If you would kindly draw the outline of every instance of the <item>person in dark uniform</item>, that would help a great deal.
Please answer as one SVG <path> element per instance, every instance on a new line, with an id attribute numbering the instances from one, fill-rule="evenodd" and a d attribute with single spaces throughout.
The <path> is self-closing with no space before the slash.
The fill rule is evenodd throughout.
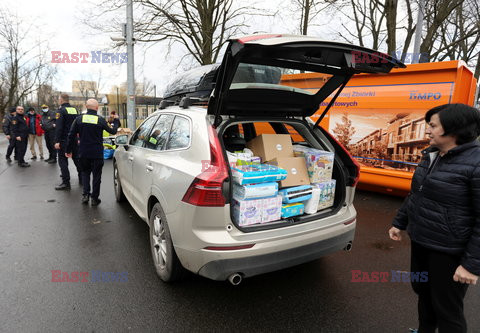
<path id="1" fill-rule="evenodd" d="M 117 114 L 112 128 L 102 116 L 97 115 L 98 103 L 95 99 L 89 99 L 86 103 L 87 109 L 87 113 L 78 117 L 73 123 L 68 136 L 67 152 L 64 156 L 71 157 L 77 138 L 79 134 L 80 143 L 78 149 L 78 153 L 82 170 L 83 182 L 83 190 L 82 203 L 87 205 L 91 196 L 91 206 L 97 206 L 101 201 L 99 197 L 102 171 L 104 162 L 103 155 L 103 130 L 115 135 L 120 124 Z M 92 185 L 92 190 L 90 193 L 90 174 L 93 174 Z"/>
<path id="2" fill-rule="evenodd" d="M 10 157 L 12 153 L 15 149 L 16 138 L 12 135 L 12 121 L 13 119 L 16 115 L 16 108 L 12 107 L 9 112 L 9 114 L 5 115 L 3 121 L 2 125 L 3 131 L 6 136 L 7 140 L 9 140 L 9 144 L 7 149 L 6 158 L 7 162 L 11 163 L 12 161 Z M 15 151 L 14 159 L 17 160 L 16 153 Z"/>
<path id="3" fill-rule="evenodd" d="M 60 106 L 56 113 L 55 140 L 55 148 L 58 152 L 58 163 L 61 171 L 62 183 L 54 188 L 57 190 L 70 190 L 70 173 L 68 167 L 68 160 L 65 154 L 66 152 L 67 140 L 69 131 L 74 120 L 78 117 L 79 113 L 76 109 L 69 104 L 69 94 L 62 93 L 59 97 L 59 102 Z M 77 146 L 72 140 L 72 145 L 73 161 L 76 167 L 79 179 L 79 183 L 81 184 L 81 169 L 77 153 Z"/>
<path id="4" fill-rule="evenodd" d="M 57 154 L 56 150 L 54 146 L 55 142 L 55 127 L 56 119 L 54 110 L 50 110 L 46 104 L 42 105 L 41 126 L 45 133 L 44 135 L 45 139 L 46 146 L 49 152 L 49 158 L 45 162 L 52 164 L 57 162 Z"/>
<path id="5" fill-rule="evenodd" d="M 18 165 L 21 167 L 28 167 L 31 165 L 25 162 L 24 157 L 27 149 L 29 130 L 24 112 L 24 108 L 20 106 L 17 106 L 16 111 L 16 116 L 12 120 L 12 133 L 16 140 L 15 149 L 15 154 L 17 157 Z"/>

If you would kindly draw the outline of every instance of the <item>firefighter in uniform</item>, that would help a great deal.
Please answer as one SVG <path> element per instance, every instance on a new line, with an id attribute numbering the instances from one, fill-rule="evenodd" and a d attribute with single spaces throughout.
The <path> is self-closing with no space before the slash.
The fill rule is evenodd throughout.
<path id="1" fill-rule="evenodd" d="M 25 162 L 24 157 L 27 149 L 29 130 L 24 112 L 24 108 L 20 106 L 17 106 L 16 111 L 16 116 L 12 120 L 12 135 L 16 138 L 15 150 L 15 154 L 17 157 L 18 165 L 21 167 L 28 167 L 31 165 Z"/>
<path id="2" fill-rule="evenodd" d="M 59 96 L 59 102 L 60 106 L 56 113 L 55 134 L 55 143 L 54 147 L 58 152 L 58 162 L 61 172 L 62 183 L 54 188 L 57 190 L 70 190 L 70 173 L 68 167 L 68 160 L 65 154 L 66 152 L 68 134 L 72 124 L 79 114 L 77 110 L 69 104 L 69 95 L 64 93 Z M 80 185 L 82 184 L 81 173 L 81 169 L 77 154 L 77 146 L 76 142 L 72 142 L 72 148 L 73 156 L 72 158 L 77 170 Z"/>
<path id="3" fill-rule="evenodd" d="M 64 156 L 71 157 L 77 138 L 78 134 L 80 141 L 78 148 L 78 154 L 80 158 L 80 163 L 82 171 L 83 181 L 83 190 L 82 203 L 87 205 L 91 196 L 91 206 L 97 206 L 101 201 L 99 197 L 102 171 L 104 162 L 103 155 L 103 129 L 111 134 L 116 134 L 120 123 L 117 115 L 115 115 L 114 124 L 112 128 L 102 116 L 97 115 L 98 103 L 95 99 L 89 99 L 86 103 L 87 109 L 87 113 L 79 116 L 73 123 L 68 136 L 67 152 Z M 90 193 L 90 176 L 91 172 L 93 176 L 92 183 L 92 190 Z"/>
<path id="4" fill-rule="evenodd" d="M 12 153 L 15 149 L 16 138 L 12 135 L 12 126 L 13 128 L 12 121 L 13 119 L 16 115 L 16 108 L 12 107 L 9 112 L 9 114 L 5 115 L 3 121 L 2 125 L 3 131 L 6 136 L 7 140 L 9 140 L 9 144 L 7 149 L 6 158 L 7 162 L 11 163 L 12 161 L 10 157 Z M 17 160 L 16 153 L 15 151 L 14 159 Z"/>

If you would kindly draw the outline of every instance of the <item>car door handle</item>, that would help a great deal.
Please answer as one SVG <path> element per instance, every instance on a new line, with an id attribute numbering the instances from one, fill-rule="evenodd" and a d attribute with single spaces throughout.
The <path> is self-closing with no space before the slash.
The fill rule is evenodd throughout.
<path id="1" fill-rule="evenodd" d="M 149 171 L 153 171 L 154 169 L 155 168 L 151 165 L 146 165 L 146 170 Z"/>
<path id="2" fill-rule="evenodd" d="M 133 156 L 129 156 L 128 159 L 129 161 L 133 161 L 134 160 Z"/>

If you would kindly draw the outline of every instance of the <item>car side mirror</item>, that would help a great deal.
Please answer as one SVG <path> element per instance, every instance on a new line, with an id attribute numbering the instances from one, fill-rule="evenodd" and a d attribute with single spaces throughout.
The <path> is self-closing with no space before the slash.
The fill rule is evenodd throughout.
<path id="1" fill-rule="evenodd" d="M 126 145 L 128 142 L 128 135 L 120 135 L 115 138 L 115 143 L 118 145 Z"/>

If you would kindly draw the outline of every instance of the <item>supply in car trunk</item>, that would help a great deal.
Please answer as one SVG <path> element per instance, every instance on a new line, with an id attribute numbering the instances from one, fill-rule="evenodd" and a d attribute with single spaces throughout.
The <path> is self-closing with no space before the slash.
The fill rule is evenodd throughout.
<path id="1" fill-rule="evenodd" d="M 233 184 L 233 197 L 237 200 L 247 200 L 263 198 L 277 196 L 278 190 L 278 182 L 267 182 L 269 183 L 251 184 L 243 185 Z"/>
<path id="2" fill-rule="evenodd" d="M 287 171 L 287 177 L 283 180 L 281 180 L 280 185 L 282 187 L 286 187 L 302 185 L 310 184 L 306 165 L 304 157 L 277 157 L 265 163 L 274 165 Z"/>
<path id="3" fill-rule="evenodd" d="M 294 155 L 304 157 L 305 160 L 309 178 L 311 183 L 319 183 L 331 180 L 332 176 L 334 159 L 334 153 L 304 146 L 300 145 L 293 146 Z"/>
<path id="4" fill-rule="evenodd" d="M 320 183 L 312 184 L 312 186 L 318 188 L 320 191 L 320 199 L 318 203 L 318 210 L 321 210 L 333 206 L 334 202 L 336 186 L 336 181 L 337 180 L 333 179 L 332 180 L 325 182 Z"/>
<path id="5" fill-rule="evenodd" d="M 289 134 L 262 134 L 252 139 L 252 140 L 247 143 L 247 147 L 252 150 L 254 155 L 260 157 L 263 163 L 271 160 L 278 157 L 293 157 L 293 151 L 292 147 L 291 138 Z"/>
<path id="6" fill-rule="evenodd" d="M 312 195 L 312 186 L 310 185 L 301 185 L 303 186 L 298 186 L 282 189 L 278 192 L 282 197 L 282 202 L 285 203 L 293 203 L 306 201 L 310 199 Z"/>
<path id="7" fill-rule="evenodd" d="M 304 204 L 302 203 L 295 203 L 291 204 L 287 204 L 282 206 L 281 210 L 281 214 L 282 218 L 288 218 L 290 217 L 302 215 L 304 212 Z"/>

